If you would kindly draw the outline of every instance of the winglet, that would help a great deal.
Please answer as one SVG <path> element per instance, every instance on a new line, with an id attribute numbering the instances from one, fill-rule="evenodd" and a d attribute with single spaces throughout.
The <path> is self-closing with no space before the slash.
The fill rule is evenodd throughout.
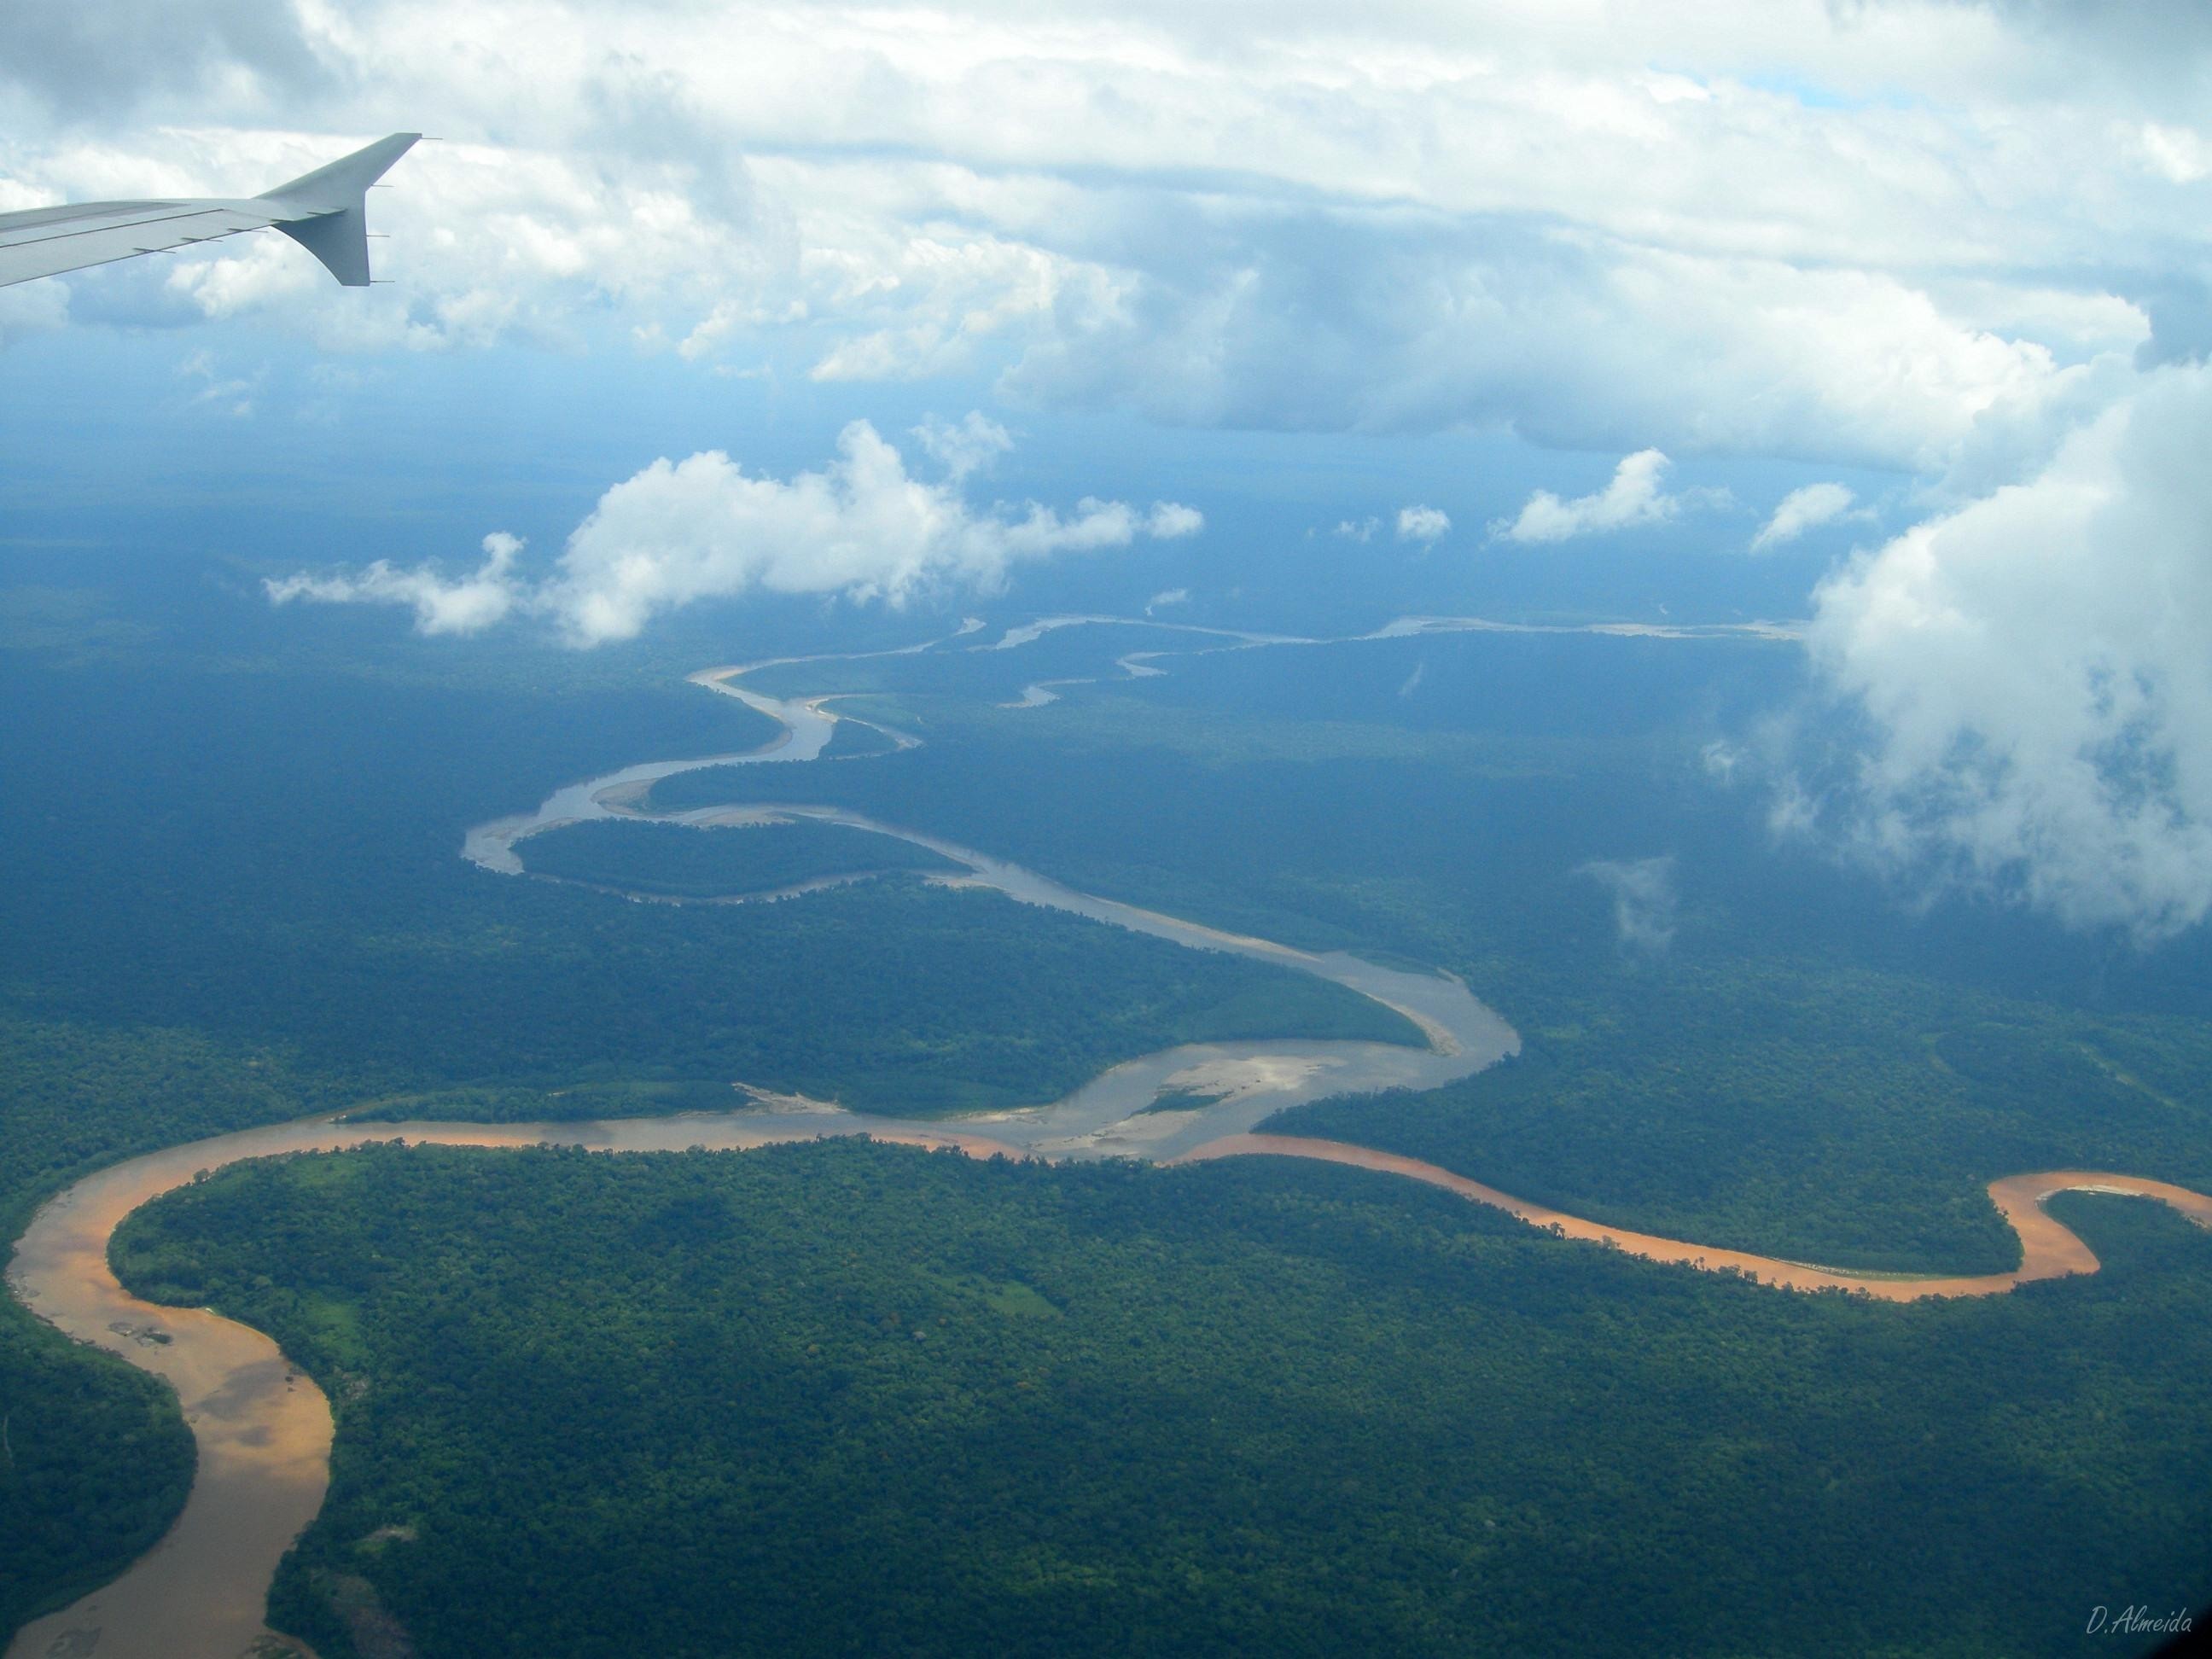
<path id="1" fill-rule="evenodd" d="M 257 199 L 292 211 L 275 226 L 312 252 L 343 286 L 368 286 L 370 282 L 365 214 L 365 191 L 420 139 L 419 133 L 399 133 L 390 136 L 338 160 L 270 190 Z"/>

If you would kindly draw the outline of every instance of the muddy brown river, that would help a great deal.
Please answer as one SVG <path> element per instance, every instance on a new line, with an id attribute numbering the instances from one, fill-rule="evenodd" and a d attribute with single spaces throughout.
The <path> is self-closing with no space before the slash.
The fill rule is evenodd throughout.
<path id="1" fill-rule="evenodd" d="M 1451 976 L 1387 969 L 1345 953 L 1310 953 L 1082 893 L 978 851 L 837 809 L 780 805 L 706 808 L 668 819 L 692 824 L 808 817 L 902 837 L 964 866 L 948 884 L 983 887 L 1194 948 L 1226 951 L 1326 978 L 1401 1012 L 1421 1031 L 1423 1045 L 1304 1040 L 1188 1045 L 1125 1062 L 1062 1101 L 944 1123 L 866 1117 L 819 1103 L 765 1096 L 746 1112 L 584 1122 L 346 1124 L 331 1116 L 243 1131 L 130 1159 L 79 1182 L 43 1206 L 18 1243 L 7 1275 L 13 1292 L 49 1322 L 172 1382 L 198 1445 L 198 1463 L 186 1505 L 163 1540 L 111 1583 L 17 1633 L 7 1659 L 222 1659 L 304 1650 L 266 1629 L 264 1598 L 279 1558 L 319 1510 L 327 1486 L 333 1422 L 326 1397 L 263 1334 L 212 1313 L 139 1302 L 116 1282 L 106 1255 L 113 1230 L 133 1209 L 205 1172 L 247 1158 L 392 1140 L 488 1147 L 553 1143 L 605 1152 L 723 1150 L 852 1133 L 987 1156 L 1060 1158 L 1119 1155 L 1185 1164 L 1243 1155 L 1298 1158 L 1348 1165 L 1437 1187 L 1556 1231 L 1651 1260 L 1712 1271 L 1732 1269 L 1779 1288 L 1850 1290 L 1887 1301 L 1996 1294 L 2028 1281 L 2099 1270 L 2089 1247 L 2041 1206 L 2056 1192 L 2082 1189 L 2152 1197 L 2212 1229 L 2212 1197 L 2126 1175 L 2065 1170 L 1992 1182 L 1989 1194 L 2021 1238 L 2023 1263 L 2014 1273 L 1972 1278 L 1869 1277 L 1612 1228 L 1521 1200 L 1433 1164 L 1353 1145 L 1252 1133 L 1263 1118 L 1304 1100 L 1397 1087 L 1434 1088 L 1518 1051 L 1513 1028 Z M 568 822 L 642 816 L 637 802 L 657 779 L 705 765 L 815 762 L 838 720 L 831 696 L 784 702 L 738 684 L 757 665 L 703 671 L 692 680 L 775 716 L 784 735 L 752 753 L 636 766 L 559 790 L 537 811 L 471 830 L 463 855 L 489 872 L 520 875 L 528 836 Z M 1486 626 L 1469 619 L 1414 618 L 1364 638 Z M 1060 626 L 1110 619 L 1057 618 L 1007 635 L 1000 649 Z M 1227 648 L 1321 642 L 1239 635 Z M 1189 1109 L 1148 1110 L 1164 1093 L 1194 1098 Z"/>

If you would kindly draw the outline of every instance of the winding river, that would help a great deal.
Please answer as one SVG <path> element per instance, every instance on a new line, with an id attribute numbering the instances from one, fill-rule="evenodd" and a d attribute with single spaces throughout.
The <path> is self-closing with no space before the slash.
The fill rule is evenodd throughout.
<path id="1" fill-rule="evenodd" d="M 347 1123 L 337 1115 L 239 1132 L 127 1160 L 82 1180 L 44 1205 L 17 1245 L 7 1278 L 20 1299 L 70 1335 L 112 1352 L 176 1387 L 198 1447 L 198 1464 L 186 1506 L 162 1540 L 112 1583 L 18 1633 L 7 1659 L 226 1659 L 303 1649 L 265 1628 L 264 1598 L 279 1557 L 319 1510 L 328 1482 L 333 1421 L 326 1397 L 263 1334 L 207 1311 L 148 1304 L 122 1289 L 107 1263 L 112 1231 L 136 1207 L 207 1172 L 246 1158 L 394 1140 L 489 1148 L 550 1143 L 604 1151 L 737 1150 L 842 1133 L 988 1155 L 1054 1158 L 1120 1155 L 1180 1164 L 1244 1155 L 1298 1158 L 1358 1167 L 1437 1187 L 1559 1233 L 1658 1261 L 1741 1274 L 1790 1290 L 1847 1290 L 1886 1301 L 1996 1294 L 2028 1281 L 2099 1270 L 2087 1245 L 2043 1209 L 2043 1200 L 2069 1189 L 2157 1198 L 2212 1229 L 2212 1198 L 2136 1176 L 2075 1170 L 2010 1176 L 1990 1183 L 1990 1195 L 2021 1239 L 2023 1264 L 2013 1273 L 1971 1278 L 1869 1277 L 1627 1231 L 1522 1200 L 1436 1166 L 1364 1146 L 1255 1133 L 1261 1121 L 1287 1106 L 1326 1096 L 1439 1086 L 1518 1051 L 1514 1030 L 1452 976 L 1387 969 L 1345 952 L 1310 953 L 1077 891 L 988 854 L 837 808 L 779 805 L 709 807 L 660 817 L 698 826 L 806 817 L 901 837 L 962 866 L 943 884 L 981 887 L 1198 949 L 1225 951 L 1328 979 L 1401 1012 L 1422 1031 L 1425 1045 L 1289 1040 L 1183 1046 L 1120 1064 L 1062 1101 L 941 1123 L 864 1116 L 824 1103 L 757 1093 L 752 1109 L 725 1114 L 519 1124 Z M 761 663 L 703 670 L 690 679 L 775 718 L 782 734 L 755 752 L 637 765 L 556 791 L 536 811 L 475 827 L 465 838 L 464 856 L 488 872 L 521 875 L 527 838 L 562 824 L 603 817 L 640 817 L 652 782 L 708 765 L 816 762 L 840 720 L 830 696 L 785 702 L 740 684 Z M 1499 628 L 1477 618 L 1407 618 L 1359 639 Z M 1017 647 L 1053 628 L 1135 619 L 1055 617 L 1011 632 L 988 648 Z M 1230 649 L 1328 642 L 1185 628 L 1222 636 Z M 1155 674 L 1158 652 L 1122 659 L 1125 674 Z M 1787 636 L 1760 623 L 1735 632 Z"/>

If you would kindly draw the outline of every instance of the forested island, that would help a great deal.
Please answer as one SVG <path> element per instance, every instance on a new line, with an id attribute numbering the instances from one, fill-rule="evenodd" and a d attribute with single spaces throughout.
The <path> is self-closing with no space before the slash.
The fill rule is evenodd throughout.
<path id="1" fill-rule="evenodd" d="M 900 838 L 851 827 L 800 819 L 775 823 L 701 827 L 611 819 L 567 824 L 532 836 L 517 848 L 530 872 L 615 890 L 687 899 L 756 896 L 830 878 L 855 878 L 902 871 L 952 872 L 963 868 L 952 860 Z"/>

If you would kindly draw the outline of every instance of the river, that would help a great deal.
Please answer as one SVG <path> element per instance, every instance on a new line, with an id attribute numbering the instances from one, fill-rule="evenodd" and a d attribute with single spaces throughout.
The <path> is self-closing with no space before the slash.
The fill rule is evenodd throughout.
<path id="1" fill-rule="evenodd" d="M 1520 1200 L 1437 1166 L 1361 1146 L 1253 1133 L 1264 1118 L 1304 1100 L 1391 1088 L 1433 1089 L 1518 1051 L 1512 1027 L 1450 975 L 1391 969 L 1344 952 L 1311 953 L 1081 892 L 980 851 L 841 809 L 782 804 L 706 807 L 660 818 L 696 826 L 805 817 L 901 837 L 962 866 L 945 884 L 981 887 L 1193 948 L 1225 951 L 1329 980 L 1401 1012 L 1422 1031 L 1425 1045 L 1291 1040 L 1186 1045 L 1121 1063 L 1061 1101 L 939 1123 L 864 1116 L 822 1103 L 760 1095 L 753 1109 L 725 1114 L 502 1125 L 436 1122 L 347 1124 L 334 1115 L 238 1132 L 133 1158 L 83 1179 L 44 1205 L 17 1245 L 7 1278 L 20 1299 L 70 1335 L 112 1352 L 175 1386 L 198 1449 L 188 1504 L 163 1540 L 112 1583 L 17 1633 L 7 1659 L 227 1659 L 299 1649 L 263 1624 L 266 1593 L 280 1556 L 321 1507 L 334 1426 L 327 1399 L 264 1335 L 210 1312 L 144 1304 L 122 1289 L 107 1264 L 110 1237 L 126 1214 L 161 1194 L 240 1159 L 392 1140 L 490 1147 L 550 1143 L 605 1151 L 731 1150 L 846 1133 L 989 1155 L 1056 1158 L 1116 1155 L 1184 1164 L 1237 1156 L 1285 1156 L 1347 1164 L 1444 1188 L 1573 1238 L 1601 1242 L 1654 1261 L 1744 1273 L 1784 1288 L 1848 1290 L 1887 1301 L 1996 1294 L 2032 1279 L 2098 1271 L 2094 1254 L 2041 1206 L 2053 1192 L 2081 1189 L 2148 1195 L 2212 1228 L 2212 1198 L 2133 1176 L 2076 1170 L 2012 1176 L 1990 1183 L 1990 1197 L 2022 1238 L 2023 1266 L 2014 1273 L 1972 1278 L 1868 1277 L 1615 1229 Z M 646 817 L 641 803 L 653 781 L 700 766 L 817 761 L 836 727 L 835 696 L 779 701 L 738 684 L 761 663 L 702 670 L 691 681 L 772 715 L 782 734 L 754 752 L 635 765 L 557 790 L 536 810 L 473 828 L 462 855 L 489 872 L 522 875 L 530 836 L 589 818 Z M 1466 618 L 1413 618 L 1362 639 L 1487 626 Z M 1054 628 L 1115 619 L 1054 618 L 1011 633 L 993 649 L 1015 647 Z M 1320 642 L 1236 635 L 1231 649 Z"/>

